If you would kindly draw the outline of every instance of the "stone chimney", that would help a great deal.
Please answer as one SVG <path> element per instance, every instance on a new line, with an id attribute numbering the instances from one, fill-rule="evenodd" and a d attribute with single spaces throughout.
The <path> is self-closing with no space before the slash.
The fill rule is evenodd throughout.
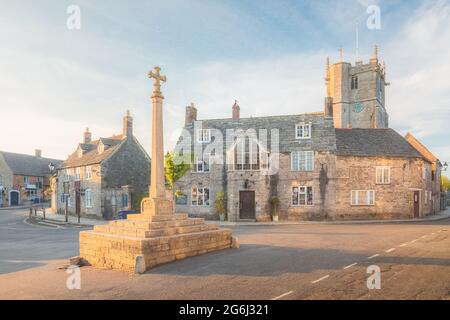
<path id="1" fill-rule="evenodd" d="M 327 117 L 333 117 L 333 98 L 331 97 L 327 97 L 325 98 L 324 109 L 324 116 Z"/>
<path id="2" fill-rule="evenodd" d="M 41 158 L 42 156 L 42 150 L 38 149 L 35 149 L 35 157 Z"/>
<path id="3" fill-rule="evenodd" d="M 235 100 L 235 102 L 232 108 L 232 118 L 233 120 L 237 120 L 240 119 L 240 108 L 237 102 L 237 100 Z"/>
<path id="4" fill-rule="evenodd" d="M 123 135 L 127 137 L 132 137 L 133 135 L 133 119 L 130 114 L 130 112 L 131 111 L 127 110 L 126 114 L 123 119 Z"/>
<path id="5" fill-rule="evenodd" d="M 86 128 L 86 130 L 83 134 L 83 143 L 87 144 L 91 142 L 92 140 L 92 135 L 90 131 L 89 133 L 89 128 Z"/>
<path id="6" fill-rule="evenodd" d="M 185 120 L 185 124 L 190 124 L 195 123 L 193 122 L 197 120 L 197 110 L 194 105 L 192 102 L 190 106 L 186 106 Z"/>

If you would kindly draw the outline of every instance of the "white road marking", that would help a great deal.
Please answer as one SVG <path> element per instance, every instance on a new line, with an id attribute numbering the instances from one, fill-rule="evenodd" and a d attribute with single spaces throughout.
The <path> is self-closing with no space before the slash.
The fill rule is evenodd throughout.
<path id="1" fill-rule="evenodd" d="M 389 253 L 395 250 L 395 248 L 392 248 L 387 250 L 384 252 Z"/>
<path id="2" fill-rule="evenodd" d="M 379 254 L 375 254 L 369 257 L 368 258 L 368 259 L 372 259 L 378 256 L 379 256 Z"/>
<path id="3" fill-rule="evenodd" d="M 358 263 L 355 262 L 355 263 L 349 265 L 344 267 L 343 269 L 347 269 L 354 266 L 358 264 Z"/>
<path id="4" fill-rule="evenodd" d="M 329 277 L 329 275 L 325 275 L 327 276 L 324 276 L 318 279 L 311 282 L 313 284 L 314 284 L 323 280 Z"/>
<path id="5" fill-rule="evenodd" d="M 400 245 L 399 246 L 399 247 L 403 247 L 409 244 L 409 242 L 405 242 L 407 243 L 404 243 Z"/>
<path id="6" fill-rule="evenodd" d="M 295 291 L 290 291 L 288 292 L 287 292 L 281 295 L 271 299 L 272 300 L 277 300 L 282 298 L 293 293 Z"/>

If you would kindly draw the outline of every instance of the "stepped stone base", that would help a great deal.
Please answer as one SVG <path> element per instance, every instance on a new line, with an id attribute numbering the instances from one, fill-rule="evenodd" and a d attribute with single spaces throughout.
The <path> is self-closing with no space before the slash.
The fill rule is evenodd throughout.
<path id="1" fill-rule="evenodd" d="M 132 215 L 126 220 L 111 221 L 108 225 L 95 226 L 93 230 L 80 232 L 80 256 L 83 262 L 98 268 L 115 269 L 135 273 L 141 273 L 155 266 L 177 260 L 231 247 L 238 247 L 237 240 L 232 238 L 232 231 L 228 229 L 221 229 L 214 225 L 206 225 L 203 218 L 188 218 L 188 214 L 168 214 L 169 210 L 165 204 L 162 211 L 167 214 L 153 214 L 147 210 L 140 214 Z M 154 210 L 155 206 L 147 204 Z"/>

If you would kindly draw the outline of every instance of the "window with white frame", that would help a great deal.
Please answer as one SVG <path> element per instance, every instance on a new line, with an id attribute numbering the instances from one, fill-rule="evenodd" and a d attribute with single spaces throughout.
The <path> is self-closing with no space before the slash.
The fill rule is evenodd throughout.
<path id="1" fill-rule="evenodd" d="M 80 181 L 81 179 L 81 171 L 80 167 L 77 167 L 75 170 L 75 181 Z"/>
<path id="2" fill-rule="evenodd" d="M 424 165 L 422 168 L 422 173 L 423 179 L 427 179 L 427 169 Z"/>
<path id="3" fill-rule="evenodd" d="M 389 184 L 391 183 L 390 172 L 390 167 L 386 166 L 378 166 L 380 167 L 376 167 L 376 183 L 379 184 Z"/>
<path id="4" fill-rule="evenodd" d="M 292 205 L 295 206 L 312 206 L 313 204 L 314 197 L 313 192 L 313 187 L 309 186 L 294 186 L 292 189 Z"/>
<path id="5" fill-rule="evenodd" d="M 0 186 L 3 186 L 3 178 L 1 174 L 0 177 Z"/>
<path id="6" fill-rule="evenodd" d="M 292 152 L 291 153 L 291 170 L 294 171 L 313 171 L 314 169 L 314 151 L 294 151 Z"/>
<path id="7" fill-rule="evenodd" d="M 23 179 L 24 181 L 25 186 L 27 184 L 29 184 L 29 177 L 27 176 L 22 177 L 25 179 Z"/>
<path id="8" fill-rule="evenodd" d="M 85 192 L 85 207 L 88 208 L 92 208 L 92 193 L 91 189 L 86 189 Z"/>
<path id="9" fill-rule="evenodd" d="M 191 202 L 192 206 L 208 206 L 210 205 L 209 192 L 209 188 L 203 187 L 192 187 L 191 194 Z"/>
<path id="10" fill-rule="evenodd" d="M 70 173 L 69 169 L 66 169 L 64 172 L 64 181 L 67 182 L 70 180 Z"/>
<path id="11" fill-rule="evenodd" d="M 312 126 L 309 122 L 309 124 L 305 124 L 301 123 L 302 124 L 297 124 L 295 127 L 295 135 L 296 139 L 310 139 L 311 137 L 311 130 Z"/>
<path id="12" fill-rule="evenodd" d="M 233 148 L 227 155 L 227 162 L 229 170 L 248 171 L 255 171 L 268 168 L 268 163 L 269 159 L 268 154 L 259 144 L 256 138 L 246 136 L 244 137 L 237 138 L 236 142 Z"/>
<path id="13" fill-rule="evenodd" d="M 196 172 L 209 172 L 210 170 L 210 159 L 211 155 L 209 154 L 203 154 L 203 156 L 197 157 L 196 158 L 196 162 L 195 160 L 193 171 Z"/>
<path id="14" fill-rule="evenodd" d="M 67 195 L 66 200 L 68 204 L 69 207 L 72 207 L 72 200 L 70 196 L 71 195 Z"/>
<path id="15" fill-rule="evenodd" d="M 197 142 L 202 143 L 207 143 L 211 141 L 211 130 L 209 129 L 198 129 L 197 132 Z"/>
<path id="16" fill-rule="evenodd" d="M 370 206 L 375 205 L 375 191 L 373 190 L 352 190 L 351 193 L 351 205 L 357 206 L 355 205 Z"/>
<path id="17" fill-rule="evenodd" d="M 85 169 L 85 178 L 86 180 L 90 180 L 92 177 L 92 167 L 90 166 L 86 166 Z"/>

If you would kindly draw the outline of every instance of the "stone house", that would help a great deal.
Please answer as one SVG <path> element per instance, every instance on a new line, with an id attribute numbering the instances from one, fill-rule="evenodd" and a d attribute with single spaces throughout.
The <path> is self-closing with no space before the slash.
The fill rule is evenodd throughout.
<path id="1" fill-rule="evenodd" d="M 429 198 L 432 208 L 433 213 L 435 213 L 445 209 L 443 205 L 441 205 L 442 201 L 441 200 L 442 196 L 441 191 L 441 173 L 443 168 L 442 164 L 436 156 L 430 151 L 415 137 L 411 133 L 407 133 L 405 138 L 417 151 L 431 163 L 431 171 L 427 174 L 431 175 L 431 188 L 427 190 L 429 194 Z"/>
<path id="2" fill-rule="evenodd" d="M 176 211 L 217 220 L 213 205 L 217 193 L 225 192 L 227 196 L 228 221 L 269 221 L 274 209 L 270 199 L 278 200 L 277 208 L 281 220 L 370 219 L 411 218 L 424 216 L 435 212 L 429 199 L 432 188 L 432 162 L 415 149 L 408 141 L 388 126 L 388 116 L 385 106 L 386 69 L 378 61 L 377 48 L 374 55 L 366 65 L 359 61 L 354 65 L 342 62 L 326 66 L 326 96 L 323 112 L 277 116 L 240 118 L 240 106 L 235 102 L 231 111 L 231 118 L 199 120 L 197 108 L 193 105 L 186 107 L 185 125 L 174 151 L 186 161 L 192 161 L 192 169 L 176 183 Z"/>
<path id="3" fill-rule="evenodd" d="M 58 169 L 55 181 L 54 195 L 55 199 L 54 204 L 58 213 L 64 213 L 67 207 L 70 214 L 106 219 L 112 219 L 117 218 L 118 213 L 124 210 L 139 209 L 139 207 L 133 209 L 133 203 L 138 203 L 140 198 L 148 191 L 150 170 L 150 158 L 133 134 L 133 119 L 128 111 L 123 120 L 123 133 L 107 138 L 101 138 L 93 141 L 91 132 L 87 128 L 83 135 L 83 142 L 79 143 L 74 153 L 70 155 Z"/>
<path id="4" fill-rule="evenodd" d="M 0 207 L 28 205 L 32 203 L 42 202 L 48 200 L 47 194 L 50 187 L 50 180 L 51 172 L 50 167 L 59 165 L 63 162 L 57 159 L 43 158 L 41 150 L 36 150 L 34 156 L 0 151 Z"/>

